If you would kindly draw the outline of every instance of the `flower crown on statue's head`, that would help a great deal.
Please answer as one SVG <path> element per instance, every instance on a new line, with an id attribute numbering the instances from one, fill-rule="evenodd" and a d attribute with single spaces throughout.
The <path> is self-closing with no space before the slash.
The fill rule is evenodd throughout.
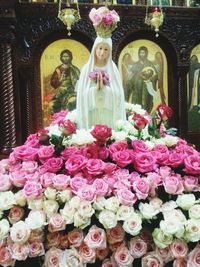
<path id="1" fill-rule="evenodd" d="M 115 30 L 117 26 L 117 22 L 121 21 L 119 16 L 115 10 L 110 10 L 106 7 L 104 6 L 97 9 L 93 8 L 92 8 L 89 14 L 89 17 L 92 22 L 96 32 L 98 36 L 105 38 L 111 37 L 113 31 Z"/>

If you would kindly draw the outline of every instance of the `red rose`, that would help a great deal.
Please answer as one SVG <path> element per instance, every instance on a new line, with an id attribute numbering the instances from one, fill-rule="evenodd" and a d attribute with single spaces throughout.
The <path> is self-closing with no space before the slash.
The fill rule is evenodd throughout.
<path id="1" fill-rule="evenodd" d="M 68 135 L 72 134 L 76 132 L 76 127 L 75 125 L 71 120 L 67 119 L 68 120 L 63 121 L 65 120 L 59 122 L 59 126 L 64 135 Z"/>
<path id="2" fill-rule="evenodd" d="M 105 143 L 108 138 L 112 136 L 112 129 L 105 125 L 102 125 L 98 124 L 100 125 L 95 125 L 94 129 L 91 132 L 92 135 L 98 142 Z"/>
<path id="3" fill-rule="evenodd" d="M 159 117 L 163 120 L 161 121 L 165 121 L 167 120 L 171 117 L 173 113 L 172 109 L 168 106 L 164 104 L 160 104 L 157 108 L 157 110 Z"/>
<path id="4" fill-rule="evenodd" d="M 134 122 L 134 127 L 138 130 L 142 130 L 148 123 L 149 122 L 148 119 L 143 116 L 139 114 L 134 114 L 132 118 Z"/>

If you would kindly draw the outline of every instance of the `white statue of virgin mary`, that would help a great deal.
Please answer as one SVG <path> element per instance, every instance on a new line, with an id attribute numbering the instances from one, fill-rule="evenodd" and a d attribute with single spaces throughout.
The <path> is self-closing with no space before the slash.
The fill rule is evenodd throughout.
<path id="1" fill-rule="evenodd" d="M 111 38 L 105 38 L 97 36 L 92 49 L 91 54 L 88 61 L 82 69 L 79 80 L 77 86 L 77 112 L 78 128 L 90 129 L 93 126 L 97 124 L 104 124 L 114 129 L 116 128 L 116 120 L 125 120 L 124 92 L 118 69 L 116 65 L 112 59 L 112 42 Z M 97 80 L 95 82 L 89 78 L 89 73 L 96 71 L 101 73 L 97 75 Z M 105 84 L 102 77 L 101 70 L 107 73 L 109 79 L 109 83 Z"/>

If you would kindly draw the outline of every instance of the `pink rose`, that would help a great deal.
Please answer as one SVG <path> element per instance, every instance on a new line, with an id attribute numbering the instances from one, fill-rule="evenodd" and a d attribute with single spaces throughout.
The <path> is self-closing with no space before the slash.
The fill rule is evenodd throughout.
<path id="1" fill-rule="evenodd" d="M 41 146 L 38 151 L 38 155 L 40 162 L 44 163 L 46 160 L 52 157 L 53 157 L 55 150 L 53 146 L 51 145 L 47 146 Z"/>
<path id="2" fill-rule="evenodd" d="M 77 195 L 83 200 L 90 201 L 88 202 L 93 202 L 95 200 L 96 196 L 95 188 L 93 186 L 87 185 L 83 187 L 78 189 Z"/>
<path id="3" fill-rule="evenodd" d="M 12 251 L 12 255 L 13 259 L 20 261 L 23 261 L 27 259 L 29 252 L 29 248 L 27 244 L 21 244 L 13 243 L 11 247 Z"/>
<path id="4" fill-rule="evenodd" d="M 20 207 L 19 207 L 15 206 L 17 207 L 12 207 L 9 212 L 8 217 L 10 223 L 13 224 L 19 221 L 23 218 L 24 214 L 24 209 Z"/>
<path id="5" fill-rule="evenodd" d="M 102 179 L 95 179 L 92 185 L 93 186 L 95 190 L 95 194 L 98 196 L 103 196 L 107 195 L 109 188 L 108 184 Z"/>
<path id="6" fill-rule="evenodd" d="M 165 145 L 163 145 L 159 144 L 161 145 L 157 145 L 153 148 L 152 152 L 153 154 L 155 153 L 157 163 L 160 165 L 164 165 L 168 163 L 169 153 L 168 147 Z"/>
<path id="7" fill-rule="evenodd" d="M 200 265 L 200 246 L 198 243 L 195 248 L 188 254 L 188 258 L 187 265 L 189 267 L 199 267 Z"/>
<path id="8" fill-rule="evenodd" d="M 61 257 L 62 250 L 58 249 L 54 247 L 52 247 L 52 248 L 48 250 L 45 254 L 45 259 L 44 266 L 47 267 L 58 267 L 60 266 L 59 261 L 60 255 Z"/>
<path id="9" fill-rule="evenodd" d="M 66 148 L 61 152 L 61 156 L 64 160 L 68 160 L 69 157 L 73 155 L 78 153 L 79 151 L 79 149 L 77 147 L 73 146 Z"/>
<path id="10" fill-rule="evenodd" d="M 69 174 L 75 175 L 76 174 L 82 170 L 83 169 L 84 169 L 87 163 L 87 159 L 84 156 L 80 155 L 75 155 L 77 154 L 73 155 L 66 161 L 65 166 L 65 167 Z"/>
<path id="11" fill-rule="evenodd" d="M 33 134 L 30 134 L 24 144 L 28 146 L 34 147 L 38 147 L 39 145 L 39 141 L 37 133 Z"/>
<path id="12" fill-rule="evenodd" d="M 102 249 L 106 248 L 106 234 L 104 230 L 100 228 L 95 225 L 94 225 L 89 229 L 88 233 L 85 238 L 84 241 L 90 248 L 97 249 Z"/>
<path id="13" fill-rule="evenodd" d="M 48 232 L 47 235 L 47 246 L 48 248 L 53 247 L 58 247 L 60 243 L 60 233 L 58 232 Z"/>
<path id="14" fill-rule="evenodd" d="M 10 173 L 10 179 L 13 185 L 17 187 L 23 187 L 26 181 L 26 173 L 23 171 L 18 170 L 20 171 L 15 171 Z"/>
<path id="15" fill-rule="evenodd" d="M 174 151 L 170 153 L 168 159 L 168 165 L 169 165 L 174 168 L 178 167 L 182 165 L 183 165 L 183 161 L 185 157 L 184 155 L 180 153 L 177 153 Z"/>
<path id="16" fill-rule="evenodd" d="M 173 263 L 173 266 L 171 267 L 191 267 L 187 265 L 187 259 L 183 258 L 177 258 L 179 259 L 175 259 Z"/>
<path id="17" fill-rule="evenodd" d="M 121 247 L 118 247 L 114 254 L 114 258 L 118 266 L 122 267 L 123 266 L 125 267 L 132 266 L 133 261 L 134 259 L 131 255 L 129 250 L 124 246 L 119 246 Z"/>
<path id="18" fill-rule="evenodd" d="M 98 143 L 105 143 L 109 137 L 110 138 L 112 135 L 112 129 L 105 125 L 97 124 L 99 125 L 95 125 L 94 129 L 91 132 L 92 136 L 96 139 Z"/>
<path id="19" fill-rule="evenodd" d="M 156 247 L 156 252 L 162 259 L 165 264 L 173 260 L 173 255 L 172 257 L 171 251 L 169 247 L 169 246 L 165 248 L 162 248 Z"/>
<path id="20" fill-rule="evenodd" d="M 133 182 L 132 186 L 138 199 L 146 199 L 150 190 L 149 180 L 148 182 L 148 180 L 144 178 L 140 178 L 140 179 Z"/>
<path id="21" fill-rule="evenodd" d="M 68 186 L 70 182 L 70 176 L 69 176 L 62 174 L 57 174 L 59 175 L 55 175 L 53 178 L 53 184 L 54 188 L 58 190 L 59 191 L 65 190 Z"/>
<path id="22" fill-rule="evenodd" d="M 187 173 L 192 174 L 200 174 L 200 155 L 198 154 L 194 155 L 192 155 L 185 158 L 184 161 L 185 167 L 184 171 Z"/>
<path id="23" fill-rule="evenodd" d="M 161 257 L 154 251 L 147 253 L 142 259 L 142 267 L 164 267 L 163 261 Z"/>
<path id="24" fill-rule="evenodd" d="M 96 259 L 96 254 L 95 249 L 90 248 L 86 243 L 82 243 L 79 248 L 79 253 L 85 263 L 94 263 Z"/>
<path id="25" fill-rule="evenodd" d="M 149 148 L 148 147 L 145 143 L 144 141 L 140 140 L 133 140 L 132 142 L 132 146 L 135 152 L 149 152 Z"/>
<path id="26" fill-rule="evenodd" d="M 39 241 L 34 241 L 30 243 L 29 244 L 29 255 L 30 259 L 32 257 L 36 257 L 40 256 L 45 255 L 45 252 L 43 243 Z"/>
<path id="27" fill-rule="evenodd" d="M 60 121 L 58 124 L 61 130 L 64 135 L 70 135 L 74 133 L 76 133 L 76 128 L 75 124 L 70 120 L 68 119 L 66 120 Z"/>
<path id="28" fill-rule="evenodd" d="M 121 225 L 119 224 L 118 224 L 113 228 L 111 228 L 106 230 L 107 236 L 107 241 L 111 244 L 118 243 L 116 242 L 121 242 L 123 241 L 125 236 L 125 232 Z"/>
<path id="29" fill-rule="evenodd" d="M 100 147 L 95 143 L 91 143 L 93 144 L 89 144 L 80 148 L 79 150 L 79 154 L 86 157 L 88 159 L 95 159 L 99 158 L 98 155 Z"/>
<path id="30" fill-rule="evenodd" d="M 107 174 L 111 174 L 115 171 L 117 167 L 116 164 L 112 163 L 105 163 L 104 166 L 104 172 Z"/>
<path id="31" fill-rule="evenodd" d="M 48 228 L 49 232 L 52 232 L 50 233 L 60 231 L 65 229 L 66 225 L 64 218 L 58 213 L 57 214 L 53 214 L 50 219 L 49 222 Z"/>
<path id="32" fill-rule="evenodd" d="M 133 237 L 135 238 L 131 238 L 129 244 L 129 248 L 130 252 L 134 259 L 135 258 L 140 258 L 144 255 L 146 254 L 147 250 L 147 244 L 144 240 L 139 237 Z"/>
<path id="33" fill-rule="evenodd" d="M 32 173 L 33 173 L 37 170 L 38 164 L 36 161 L 24 161 L 26 162 L 22 162 L 22 171 L 25 171 L 27 174 Z"/>
<path id="34" fill-rule="evenodd" d="M 130 154 L 128 148 L 127 150 L 119 151 L 112 154 L 112 157 L 113 161 L 116 161 L 117 165 L 121 167 L 122 168 L 126 167 L 126 166 L 132 162 L 132 158 Z"/>
<path id="35" fill-rule="evenodd" d="M 16 158 L 21 160 L 28 161 L 32 161 L 36 160 L 37 156 L 38 149 L 30 147 L 27 145 L 24 145 L 14 148 L 13 152 L 14 152 Z"/>
<path id="36" fill-rule="evenodd" d="M 45 188 L 53 186 L 53 179 L 55 175 L 55 174 L 50 172 L 46 172 L 40 176 L 40 181 L 41 185 Z"/>
<path id="37" fill-rule="evenodd" d="M 26 180 L 32 182 L 30 181 L 37 182 L 38 182 L 40 177 L 40 175 L 38 171 L 36 171 L 33 173 L 26 174 Z"/>
<path id="38" fill-rule="evenodd" d="M 100 260 L 102 261 L 103 260 L 108 256 L 109 252 L 109 248 L 107 247 L 104 249 L 96 249 L 96 257 Z"/>
<path id="39" fill-rule="evenodd" d="M 136 201 L 137 199 L 134 193 L 133 194 L 130 190 L 126 189 L 119 189 L 116 191 L 116 195 L 119 201 L 122 205 L 130 206 L 134 206 L 133 205 Z"/>
<path id="40" fill-rule="evenodd" d="M 186 192 L 198 191 L 199 188 L 198 183 L 198 178 L 193 176 L 184 176 L 183 182 L 184 188 Z"/>
<path id="41" fill-rule="evenodd" d="M 59 171 L 62 168 L 63 162 L 62 158 L 50 157 L 52 158 L 49 158 L 44 164 L 44 168 L 45 166 L 46 171 L 55 173 Z"/>
<path id="42" fill-rule="evenodd" d="M 94 175 L 99 175 L 103 173 L 104 169 L 104 162 L 100 159 L 90 159 L 87 161 L 86 168 L 87 172 L 90 174 L 96 176 Z"/>
<path id="43" fill-rule="evenodd" d="M 86 186 L 87 185 L 87 181 L 86 179 L 82 177 L 77 175 L 77 176 L 74 177 L 70 179 L 70 187 L 73 193 L 77 194 L 78 190 Z"/>
<path id="44" fill-rule="evenodd" d="M 142 173 L 149 172 L 150 172 L 156 169 L 156 163 L 155 159 L 150 152 L 146 152 L 148 153 L 138 153 L 135 158 L 134 162 L 134 166 L 136 170 L 137 171 Z"/>
<path id="45" fill-rule="evenodd" d="M 8 247 L 1 247 L 0 250 L 0 265 L 4 267 L 12 266 L 14 265 L 14 261 L 15 261 L 12 256 L 11 251 Z"/>
<path id="46" fill-rule="evenodd" d="M 180 239 L 177 239 L 173 240 L 173 241 L 170 246 L 170 250 L 172 254 L 173 257 L 176 258 L 183 258 L 187 256 L 188 250 L 188 246 L 186 242 Z"/>
<path id="47" fill-rule="evenodd" d="M 111 259 L 105 259 L 102 264 L 102 267 L 117 267 L 117 264 Z"/>
<path id="48" fill-rule="evenodd" d="M 6 174 L 7 170 L 8 172 L 10 168 L 10 160 L 8 159 L 1 159 L 0 162 L 0 173 L 2 174 Z"/>
<path id="49" fill-rule="evenodd" d="M 60 236 L 60 247 L 63 249 L 67 249 L 69 247 L 69 243 L 68 236 L 67 234 L 64 234 Z"/>
<path id="50" fill-rule="evenodd" d="M 166 192 L 170 194 L 181 194 L 183 191 L 184 190 L 183 183 L 181 176 L 178 174 L 173 174 L 175 175 L 168 176 L 164 178 L 163 185 Z"/>
<path id="51" fill-rule="evenodd" d="M 77 228 L 74 228 L 73 230 L 68 233 L 68 238 L 70 245 L 71 246 L 76 247 L 80 247 L 81 243 L 82 243 L 84 238 L 83 231 Z"/>
<path id="52" fill-rule="evenodd" d="M 97 10 L 93 8 L 90 12 L 89 15 L 90 20 L 92 21 L 94 26 L 96 26 L 100 24 L 102 20 L 102 17 L 95 11 Z"/>
<path id="53" fill-rule="evenodd" d="M 41 184 L 40 184 L 37 182 L 33 182 L 27 181 L 25 185 L 24 184 L 23 193 L 24 197 L 28 199 L 34 199 L 39 198 L 42 194 L 43 190 Z"/>
<path id="54" fill-rule="evenodd" d="M 121 151 L 126 150 L 128 149 L 128 145 L 126 141 L 119 141 L 115 142 L 109 146 L 109 151 L 112 158 L 112 155 L 116 152 L 117 152 Z"/>
<path id="55" fill-rule="evenodd" d="M 99 159 L 106 160 L 109 156 L 109 152 L 108 148 L 104 147 L 100 147 L 99 149 L 98 156 Z"/>
<path id="56" fill-rule="evenodd" d="M 10 190 L 12 183 L 11 185 L 10 176 L 11 175 L 5 174 L 0 173 L 0 191 L 6 191 Z"/>
<path id="57" fill-rule="evenodd" d="M 114 19 L 111 13 L 106 13 L 108 14 L 105 14 L 103 18 L 103 22 L 107 25 L 109 25 L 113 24 L 114 20 Z"/>

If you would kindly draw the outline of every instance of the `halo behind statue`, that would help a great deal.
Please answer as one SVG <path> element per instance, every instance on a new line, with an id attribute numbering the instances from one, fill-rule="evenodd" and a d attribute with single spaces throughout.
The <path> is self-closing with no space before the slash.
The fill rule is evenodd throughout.
<path id="1" fill-rule="evenodd" d="M 121 21 L 119 16 L 115 10 L 110 10 L 106 7 L 101 7 L 97 9 L 93 8 L 92 8 L 89 14 L 89 17 L 92 22 L 96 32 L 98 36 L 103 38 L 107 38 L 111 37 L 112 33 L 116 28 L 117 26 L 117 22 Z"/>

